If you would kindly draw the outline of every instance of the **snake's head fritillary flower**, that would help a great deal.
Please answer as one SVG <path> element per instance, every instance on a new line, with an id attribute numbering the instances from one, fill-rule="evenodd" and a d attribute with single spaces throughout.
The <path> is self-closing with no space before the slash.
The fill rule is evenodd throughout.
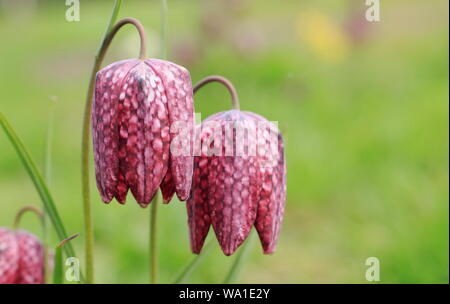
<path id="1" fill-rule="evenodd" d="M 8 229 L 0 227 L 0 284 L 14 284 L 17 273 L 18 265 L 18 248 L 14 233 L 14 232 Z"/>
<path id="2" fill-rule="evenodd" d="M 196 152 L 194 160 L 194 173 L 191 195 L 187 202 L 188 218 L 190 232 L 191 248 L 194 253 L 200 253 L 211 224 L 223 251 L 227 255 L 232 255 L 247 237 L 253 225 L 257 228 L 264 252 L 268 254 L 274 252 L 284 212 L 286 193 L 286 169 L 285 165 L 283 139 L 276 126 L 260 116 L 253 113 L 232 110 L 226 112 L 222 112 L 205 119 L 196 131 L 200 138 L 200 151 Z"/>
<path id="3" fill-rule="evenodd" d="M 171 62 L 154 59 L 145 60 L 131 59 L 113 63 L 97 73 L 92 114 L 92 126 L 96 180 L 102 200 L 108 204 L 114 197 L 121 203 L 125 203 L 127 193 L 129 188 L 137 201 L 143 208 L 150 203 L 158 188 L 162 189 L 164 202 L 169 203 L 175 192 L 180 200 L 186 200 L 190 193 L 193 165 L 193 157 L 190 151 L 194 117 L 192 86 L 189 73 L 186 69 Z M 182 132 L 188 142 L 175 140 Z M 183 150 L 174 154 L 174 150 Z"/>
<path id="4" fill-rule="evenodd" d="M 40 241 L 33 235 L 27 232 L 23 231 L 16 231 L 16 239 L 18 244 L 19 262 L 18 275 L 16 279 L 16 284 L 44 284 L 44 252 L 43 247 Z"/>
<path id="5" fill-rule="evenodd" d="M 44 272 L 44 252 L 43 247 L 39 240 L 33 235 L 24 231 L 15 231 L 4 228 L 0 228 L 0 284 L 43 284 L 45 279 Z"/>

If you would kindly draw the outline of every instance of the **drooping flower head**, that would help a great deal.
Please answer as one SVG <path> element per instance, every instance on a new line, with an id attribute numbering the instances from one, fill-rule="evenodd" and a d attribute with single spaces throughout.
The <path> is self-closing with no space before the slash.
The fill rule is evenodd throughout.
<path id="1" fill-rule="evenodd" d="M 102 200 L 108 204 L 114 197 L 121 203 L 125 203 L 127 193 L 129 188 L 137 201 L 143 208 L 150 203 L 158 188 L 162 189 L 164 202 L 168 203 L 176 192 L 179 200 L 186 200 L 189 195 L 191 184 L 193 165 L 192 153 L 172 153 L 173 150 L 190 149 L 190 145 L 183 145 L 183 141 L 173 141 L 182 130 L 187 140 L 191 139 L 193 127 L 193 106 L 192 87 L 189 72 L 184 68 L 171 62 L 154 59 L 144 60 L 130 59 L 111 64 L 99 71 L 97 75 L 92 113 L 92 126 L 96 180 Z"/>
<path id="2" fill-rule="evenodd" d="M 0 227 L 0 284 L 43 284 L 45 279 L 44 272 L 44 252 L 43 247 L 39 240 L 33 235 L 27 232 L 21 230 L 15 231 Z"/>
<path id="3" fill-rule="evenodd" d="M 18 248 L 15 236 L 13 232 L 8 229 L 4 228 L 0 228 L 0 284 L 14 283 L 17 274 L 18 264 Z"/>
<path id="4" fill-rule="evenodd" d="M 199 137 L 199 143 L 195 152 L 193 184 L 190 197 L 187 202 L 188 219 L 190 234 L 191 248 L 194 253 L 200 252 L 211 224 L 223 251 L 227 255 L 232 255 L 247 237 L 253 225 L 258 232 L 265 254 L 274 252 L 284 212 L 286 193 L 286 170 L 284 156 L 284 146 L 282 137 L 275 125 L 264 118 L 251 112 L 242 112 L 238 110 L 232 110 L 215 114 L 204 120 L 196 129 L 196 133 Z"/>

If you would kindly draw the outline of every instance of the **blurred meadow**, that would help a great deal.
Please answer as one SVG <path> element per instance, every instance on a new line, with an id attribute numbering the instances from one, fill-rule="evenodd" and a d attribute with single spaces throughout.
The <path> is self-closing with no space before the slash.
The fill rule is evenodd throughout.
<path id="1" fill-rule="evenodd" d="M 242 109 L 256 112 L 278 123 L 285 137 L 288 169 L 288 186 L 285 218 L 276 253 L 264 257 L 259 241 L 255 241 L 239 278 L 241 283 L 365 283 L 366 259 L 373 256 L 381 261 L 381 283 L 448 283 L 449 279 L 449 141 L 449 96 L 448 1 L 381 1 L 381 22 L 368 23 L 365 19 L 365 0 L 332 1 L 168 0 L 168 59 L 188 67 L 194 83 L 207 75 L 220 74 L 234 82 L 240 97 Z M 49 185 L 69 233 L 82 233 L 73 243 L 79 257 L 83 260 L 83 239 L 80 161 L 82 116 L 86 91 L 94 56 L 109 20 L 113 1 L 80 1 L 80 22 L 67 22 L 65 1 L 0 0 L 0 109 L 17 131 L 41 169 L 44 165 L 48 122 L 53 110 L 52 170 Z M 150 210 L 139 207 L 130 195 L 124 207 L 113 200 L 108 206 L 100 201 L 91 165 L 92 196 L 95 222 L 96 283 L 146 283 L 148 279 L 148 235 Z M 185 204 L 175 200 L 159 208 L 160 282 L 171 283 L 194 255 L 190 253 Z M 12 226 L 15 214 L 20 207 L 31 204 L 41 206 L 39 197 L 6 136 L 0 132 L 0 226 Z M 136 17 L 146 26 L 151 57 L 160 57 L 160 2 L 156 0 L 124 1 L 119 17 Z M 221 283 L 236 256 L 225 257 L 216 243 L 213 250 L 192 277 L 192 283 Z M 202 118 L 231 107 L 229 93 L 218 84 L 211 84 L 196 95 L 195 105 Z M 138 56 L 139 36 L 132 27 L 125 27 L 113 42 L 105 63 Z M 37 220 L 28 214 L 21 227 L 42 235 Z M 54 234 L 51 243 L 58 243 Z"/>

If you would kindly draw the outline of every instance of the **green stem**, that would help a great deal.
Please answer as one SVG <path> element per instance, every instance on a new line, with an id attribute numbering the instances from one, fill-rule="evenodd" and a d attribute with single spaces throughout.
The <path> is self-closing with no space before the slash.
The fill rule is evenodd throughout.
<path id="1" fill-rule="evenodd" d="M 96 53 L 96 57 L 101 51 L 101 50 L 103 43 L 110 32 L 116 21 L 122 4 L 122 0 L 115 0 L 114 6 L 112 11 L 110 19 L 106 29 L 103 37 L 102 42 L 99 47 Z"/>
<path id="2" fill-rule="evenodd" d="M 157 236 L 157 211 L 159 200 L 159 190 L 158 190 L 151 204 L 150 209 L 150 239 L 149 243 L 150 257 L 150 284 L 157 284 L 158 278 L 158 259 Z"/>
<path id="3" fill-rule="evenodd" d="M 17 212 L 14 223 L 14 229 L 18 230 L 17 229 L 19 228 L 22 217 L 26 212 L 31 212 L 35 214 L 39 219 L 42 225 L 43 217 L 44 219 L 44 214 L 42 210 L 36 207 L 32 206 L 26 206 L 22 208 Z"/>
<path id="4" fill-rule="evenodd" d="M 46 145 L 44 167 L 44 179 L 48 186 L 51 187 L 52 167 L 52 153 L 53 135 L 54 113 L 54 108 L 57 101 L 57 97 L 53 95 L 50 99 L 50 105 L 49 114 L 46 138 Z M 48 234 L 47 215 L 45 211 L 42 219 L 43 231 L 42 241 L 44 250 L 44 259 L 45 281 L 48 282 L 49 280 L 48 253 L 48 241 L 49 243 Z"/>
<path id="5" fill-rule="evenodd" d="M 209 83 L 214 82 L 218 82 L 222 84 L 227 88 L 230 93 L 232 100 L 233 109 L 240 110 L 239 100 L 236 89 L 231 82 L 227 79 L 221 76 L 215 75 L 211 75 L 200 80 L 193 88 L 193 93 L 196 94 L 200 88 Z M 181 274 L 175 282 L 176 284 L 183 283 L 187 280 L 190 275 L 199 264 L 210 251 L 212 246 L 212 241 L 210 241 L 200 254 L 196 256 Z M 244 248 L 242 248 L 226 280 L 230 280 L 234 278 L 240 266 L 239 266 L 242 259 Z M 247 240 L 248 244 L 251 240 Z"/>
<path id="6" fill-rule="evenodd" d="M 138 20 L 131 18 L 125 18 L 116 23 L 107 33 L 103 40 L 101 45 L 95 57 L 95 61 L 91 73 L 86 99 L 83 123 L 82 140 L 82 162 L 81 166 L 82 176 L 82 189 L 83 203 L 84 225 L 85 238 L 86 278 L 86 283 L 93 283 L 94 279 L 94 263 L 93 250 L 94 244 L 93 225 L 93 221 L 90 198 L 89 156 L 90 142 L 90 128 L 91 106 L 92 106 L 96 75 L 102 63 L 110 44 L 120 28 L 127 24 L 133 24 L 139 33 L 141 42 L 140 49 L 139 58 L 143 60 L 146 56 L 146 38 L 143 26 Z M 116 1 L 115 5 L 108 28 L 114 23 L 117 16 L 121 1 Z"/>
<path id="7" fill-rule="evenodd" d="M 255 235 L 255 233 L 252 229 L 249 236 L 245 242 L 240 249 L 236 258 L 225 280 L 224 279 L 224 284 L 227 284 L 235 282 L 239 274 L 241 269 L 242 269 L 243 263 L 248 253 L 252 246 Z"/>
<path id="8" fill-rule="evenodd" d="M 150 283 L 155 285 L 158 281 L 158 259 L 157 236 L 157 210 L 159 202 L 159 190 L 158 190 L 151 204 L 150 213 L 150 220 L 149 243 L 150 265 Z M 166 0 L 161 0 L 161 30 L 160 35 L 161 55 L 161 59 L 166 59 L 166 50 L 167 10 L 168 9 Z"/>
<path id="9" fill-rule="evenodd" d="M 180 275 L 175 281 L 174 284 L 179 284 L 186 283 L 186 282 L 192 273 L 200 264 L 210 252 L 213 247 L 214 241 L 210 240 L 203 249 L 200 254 L 196 255 L 194 259 L 188 264 Z"/>
<path id="10" fill-rule="evenodd" d="M 57 247 L 56 249 L 55 247 L 54 260 L 53 280 L 53 284 L 63 284 L 64 280 L 63 269 L 63 256 L 62 249 L 61 247 Z"/>
<path id="11" fill-rule="evenodd" d="M 53 96 L 52 98 L 51 96 L 50 108 L 48 114 L 48 121 L 46 139 L 45 157 L 44 168 L 44 178 L 48 186 L 51 187 L 52 155 L 53 133 L 54 111 L 54 107 L 57 100 L 57 96 Z"/>
<path id="12" fill-rule="evenodd" d="M 17 230 L 19 229 L 22 218 L 25 213 L 30 212 L 37 216 L 41 225 L 42 233 L 43 234 L 42 241 L 44 265 L 44 283 L 48 282 L 49 275 L 48 268 L 48 248 L 46 242 L 47 226 L 46 228 L 45 213 L 41 209 L 34 206 L 25 206 L 18 211 L 15 218 L 13 229 Z"/>
<path id="13" fill-rule="evenodd" d="M 239 99 L 237 93 L 237 92 L 231 81 L 230 81 L 224 77 L 217 75 L 211 75 L 200 80 L 193 88 L 193 92 L 194 94 L 201 88 L 205 85 L 212 82 L 217 82 L 222 84 L 227 88 L 230 93 L 232 100 L 233 109 L 238 110 L 240 110 L 240 106 Z"/>
<path id="14" fill-rule="evenodd" d="M 34 162 L 22 142 L 1 112 L 0 114 L 0 124 L 4 130 L 20 159 L 31 179 L 42 201 L 46 211 L 51 220 L 57 234 L 60 239 L 64 239 L 68 236 L 49 190 Z M 63 248 L 69 257 L 76 257 L 75 252 L 72 246 L 69 244 Z M 80 275 L 81 282 L 85 280 L 82 275 Z"/>

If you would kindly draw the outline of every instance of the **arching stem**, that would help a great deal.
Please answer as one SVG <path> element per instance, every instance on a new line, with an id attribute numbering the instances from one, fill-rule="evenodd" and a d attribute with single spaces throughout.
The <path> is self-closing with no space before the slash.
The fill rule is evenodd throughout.
<path id="1" fill-rule="evenodd" d="M 93 283 L 94 279 L 94 274 L 93 249 L 94 245 L 93 224 L 90 197 L 89 159 L 90 141 L 90 125 L 91 109 L 95 84 L 96 75 L 101 66 L 109 46 L 116 34 L 124 25 L 129 24 L 133 25 L 139 32 L 141 42 L 139 58 L 142 60 L 146 58 L 146 37 L 143 26 L 138 20 L 131 18 L 126 18 L 117 22 L 106 35 L 97 53 L 91 74 L 86 99 L 83 124 L 82 139 L 82 186 L 83 204 L 84 220 L 86 271 L 86 283 Z M 116 17 L 120 1 L 116 1 L 116 5 L 112 15 L 112 19 Z M 113 20 L 110 24 L 114 24 Z"/>
<path id="2" fill-rule="evenodd" d="M 46 241 L 47 243 L 47 227 L 45 217 L 45 213 L 41 209 L 34 206 L 25 206 L 18 211 L 15 218 L 14 225 L 15 226 L 13 226 L 15 230 L 19 229 L 21 220 L 24 214 L 30 212 L 36 215 L 39 219 L 41 225 L 42 231 L 42 242 L 44 253 L 44 266 L 45 282 L 47 282 L 48 276 L 48 247 Z"/>
<path id="3" fill-rule="evenodd" d="M 205 78 L 201 80 L 194 86 L 193 91 L 194 94 L 201 88 L 205 85 L 211 82 L 218 82 L 226 86 L 231 95 L 232 101 L 233 109 L 238 110 L 240 110 L 239 98 L 238 97 L 237 92 L 231 81 L 221 76 L 216 75 L 212 75 L 212 76 L 205 77 Z"/>
<path id="4" fill-rule="evenodd" d="M 147 41 L 144 28 L 142 24 L 136 19 L 132 18 L 125 18 L 120 20 L 112 27 L 110 32 L 108 33 L 103 41 L 101 46 L 96 57 L 96 63 L 100 66 L 102 62 L 108 48 L 113 39 L 117 33 L 124 25 L 129 24 L 133 25 L 137 30 L 139 34 L 140 38 L 140 46 L 139 59 L 144 60 L 146 59 Z"/>
<path id="5" fill-rule="evenodd" d="M 22 208 L 17 212 L 14 223 L 14 229 L 18 229 L 20 225 L 21 220 L 24 214 L 28 212 L 34 213 L 39 219 L 41 222 L 42 224 L 44 219 L 44 214 L 42 210 L 34 206 L 26 206 Z"/>

